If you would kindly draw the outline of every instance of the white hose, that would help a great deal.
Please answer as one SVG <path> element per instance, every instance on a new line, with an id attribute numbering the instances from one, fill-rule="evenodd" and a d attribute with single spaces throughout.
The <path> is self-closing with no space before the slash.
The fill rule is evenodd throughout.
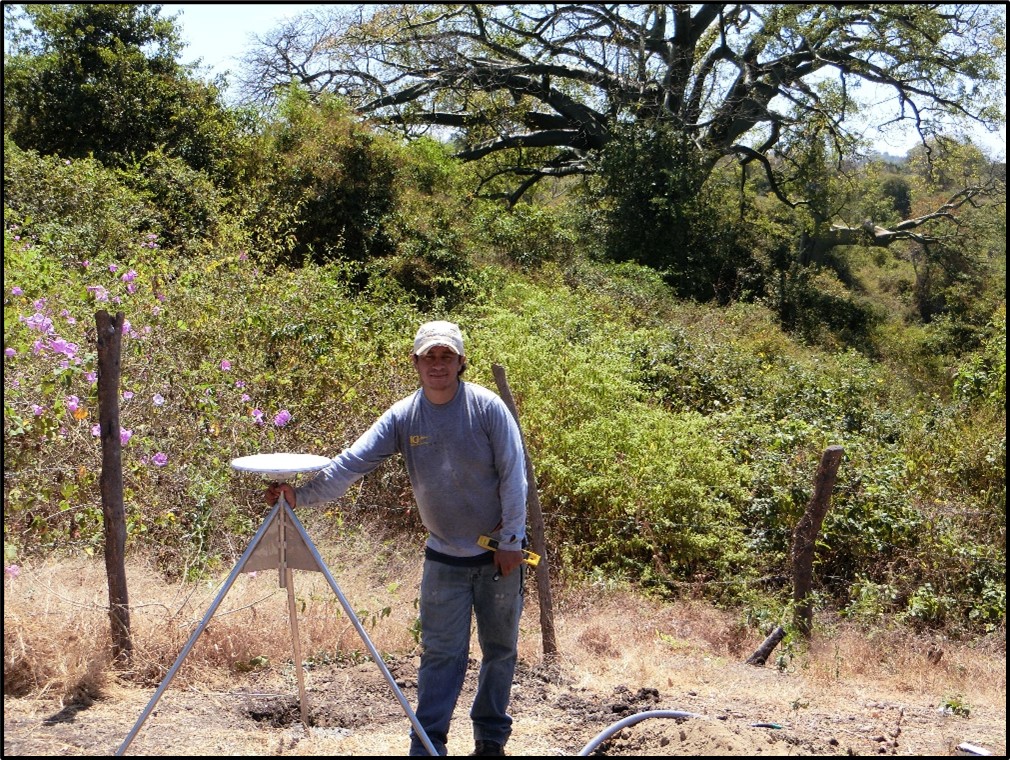
<path id="1" fill-rule="evenodd" d="M 671 710 L 654 710 L 639 713 L 629 716 L 611 725 L 595 737 L 579 752 L 577 756 L 588 756 L 598 746 L 608 738 L 624 728 L 635 724 L 648 718 L 672 718 L 677 719 L 696 718 L 701 716 L 688 712 Z"/>

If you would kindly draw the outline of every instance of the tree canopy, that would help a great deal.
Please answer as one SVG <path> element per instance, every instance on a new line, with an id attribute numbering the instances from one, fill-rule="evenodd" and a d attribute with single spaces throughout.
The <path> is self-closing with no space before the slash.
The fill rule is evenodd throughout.
<path id="1" fill-rule="evenodd" d="M 108 166 L 127 166 L 159 148 L 197 170 L 215 171 L 227 164 L 235 132 L 235 117 L 220 103 L 218 87 L 195 78 L 193 69 L 177 62 L 183 46 L 173 19 L 161 17 L 161 5 L 97 3 L 93 4 L 43 4 L 5 5 L 4 128 L 21 147 L 68 158 L 96 157 Z"/>
<path id="2" fill-rule="evenodd" d="M 266 34 L 248 58 L 244 92 L 261 102 L 270 102 L 279 88 L 294 81 L 314 92 L 339 92 L 361 114 L 412 134 L 433 129 L 447 131 L 458 144 L 458 157 L 469 160 L 488 157 L 486 177 L 511 177 L 511 201 L 542 178 L 594 172 L 597 157 L 623 123 L 664 123 L 690 137 L 707 172 L 726 156 L 742 163 L 759 162 L 782 200 L 803 202 L 803 185 L 790 183 L 791 155 L 814 141 L 827 142 L 842 157 L 864 149 L 863 134 L 871 105 L 885 115 L 878 127 L 890 129 L 911 125 L 926 145 L 973 122 L 994 130 L 1004 119 L 1001 100 L 1005 55 L 1005 10 L 1001 5 L 916 3 L 912 4 L 622 4 L 561 3 L 557 4 L 391 4 L 315 11 Z"/>

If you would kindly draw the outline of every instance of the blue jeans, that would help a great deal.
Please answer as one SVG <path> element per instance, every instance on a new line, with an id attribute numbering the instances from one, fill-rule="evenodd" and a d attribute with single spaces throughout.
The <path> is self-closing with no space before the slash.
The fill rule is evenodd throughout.
<path id="1" fill-rule="evenodd" d="M 512 718 L 507 713 L 517 657 L 518 632 L 524 593 L 524 565 L 495 581 L 496 569 L 492 563 L 468 568 L 425 559 L 420 590 L 421 660 L 418 675 L 418 704 L 415 715 L 440 755 L 445 755 L 449 727 L 462 687 L 468 664 L 472 616 L 476 618 L 478 638 L 482 654 L 476 694 L 470 713 L 475 741 L 482 740 L 505 744 L 511 733 Z M 428 749 L 411 728 L 410 755 L 429 755 Z"/>

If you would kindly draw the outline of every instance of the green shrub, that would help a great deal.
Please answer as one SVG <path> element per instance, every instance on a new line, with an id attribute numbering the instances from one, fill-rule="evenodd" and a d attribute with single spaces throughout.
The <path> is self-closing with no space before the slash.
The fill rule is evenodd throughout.
<path id="1" fill-rule="evenodd" d="M 390 139 L 378 136 L 355 118 L 346 105 L 332 96 L 310 103 L 307 94 L 293 89 L 284 103 L 279 121 L 269 126 L 270 151 L 254 182 L 259 189 L 248 219 L 259 249 L 270 252 L 276 262 L 290 266 L 339 260 L 364 262 L 393 252 L 385 222 L 396 204 L 396 178 L 399 165 L 398 146 Z"/>
<path id="2" fill-rule="evenodd" d="M 549 536 L 566 565 L 584 573 L 594 568 L 672 592 L 684 580 L 723 577 L 748 565 L 736 519 L 746 471 L 731 462 L 719 445 L 712 424 L 696 414 L 669 415 L 640 402 L 628 360 L 634 344 L 622 323 L 608 321 L 609 306 L 559 288 L 541 290 L 516 285 L 506 289 L 479 319 L 480 333 L 474 346 L 475 366 L 485 373 L 488 362 L 503 362 L 513 388 L 538 476 L 541 499 L 548 514 Z"/>
<path id="3" fill-rule="evenodd" d="M 147 241 L 146 235 L 156 230 L 156 216 L 143 197 L 124 185 L 117 174 L 93 159 L 71 160 L 21 150 L 5 136 L 4 153 L 4 208 L 5 224 L 19 239 L 10 252 L 13 256 L 30 246 L 44 251 L 44 257 L 59 262 L 64 267 L 80 267 L 85 262 L 121 262 L 134 256 Z"/>
<path id="4" fill-rule="evenodd" d="M 484 203 L 478 207 L 473 225 L 482 230 L 490 250 L 497 252 L 498 257 L 524 270 L 534 269 L 548 262 L 563 262 L 572 258 L 577 235 L 569 221 L 556 209 L 522 203 L 510 209 L 504 209 L 497 204 Z"/>
<path id="5" fill-rule="evenodd" d="M 226 230 L 229 226 L 225 216 L 225 201 L 221 193 L 205 173 L 191 168 L 181 159 L 168 156 L 159 149 L 146 155 L 136 166 L 120 174 L 123 185 L 132 188 L 146 203 L 151 210 L 152 227 L 159 230 L 159 245 L 173 249 L 183 256 L 196 255 L 224 242 Z"/>
<path id="6" fill-rule="evenodd" d="M 403 165 L 398 171 L 395 205 L 384 224 L 393 253 L 376 263 L 374 268 L 379 280 L 388 274 L 423 311 L 451 311 L 461 306 L 473 293 L 474 268 L 471 257 L 472 242 L 469 238 L 472 225 L 465 222 L 470 216 L 463 184 L 463 171 L 459 162 L 451 157 L 446 146 L 427 139 L 411 142 L 402 153 Z"/>

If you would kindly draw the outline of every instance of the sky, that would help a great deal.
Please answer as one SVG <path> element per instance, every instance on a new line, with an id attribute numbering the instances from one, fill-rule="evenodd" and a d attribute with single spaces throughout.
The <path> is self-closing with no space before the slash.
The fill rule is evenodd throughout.
<path id="1" fill-rule="evenodd" d="M 230 68 L 234 75 L 240 67 L 240 59 L 252 44 L 251 35 L 264 35 L 285 21 L 321 4 L 271 3 L 201 3 L 163 4 L 162 16 L 166 17 L 181 13 L 177 20 L 185 45 L 181 61 L 190 64 L 200 57 L 204 66 L 210 68 L 213 74 L 221 74 Z M 991 135 L 980 131 L 974 138 L 994 157 L 1006 157 L 1006 131 L 1005 126 L 999 134 Z M 880 151 L 899 156 L 918 143 L 914 133 L 884 141 L 880 139 L 875 146 Z"/>
<path id="2" fill-rule="evenodd" d="M 200 3 L 162 4 L 162 19 L 178 14 L 177 25 L 182 32 L 182 39 L 186 46 L 181 59 L 181 63 L 192 63 L 199 59 L 217 75 L 231 69 L 234 73 L 239 69 L 241 56 L 252 46 L 252 35 L 264 35 L 283 22 L 317 6 L 317 4 L 275 3 Z"/>

